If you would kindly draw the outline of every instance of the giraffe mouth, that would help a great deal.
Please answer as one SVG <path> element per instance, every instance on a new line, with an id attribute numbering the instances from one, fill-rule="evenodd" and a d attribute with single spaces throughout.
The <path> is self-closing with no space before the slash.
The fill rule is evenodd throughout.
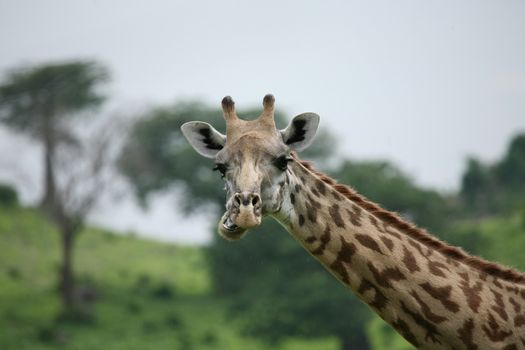
<path id="1" fill-rule="evenodd" d="M 223 216 L 219 222 L 218 227 L 218 233 L 223 237 L 228 240 L 237 240 L 243 237 L 247 230 L 247 229 L 239 226 L 232 220 L 231 215 L 228 210 Z"/>
<path id="2" fill-rule="evenodd" d="M 219 234 L 228 239 L 233 240 L 241 238 L 248 229 L 255 228 L 261 224 L 262 216 L 262 210 L 261 201 L 259 195 L 253 195 L 237 194 L 232 204 L 228 206 L 227 210 L 224 214 L 219 222 L 218 227 Z"/>
<path id="3" fill-rule="evenodd" d="M 223 228 L 229 232 L 233 232 L 240 228 L 232 221 L 230 216 L 228 215 L 224 221 L 222 223 Z"/>

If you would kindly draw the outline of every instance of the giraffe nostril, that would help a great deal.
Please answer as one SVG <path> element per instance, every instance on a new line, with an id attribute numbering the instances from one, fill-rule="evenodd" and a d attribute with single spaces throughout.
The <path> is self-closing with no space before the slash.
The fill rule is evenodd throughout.
<path id="1" fill-rule="evenodd" d="M 242 197 L 240 193 L 238 193 L 234 195 L 234 203 L 238 206 L 240 206 L 242 201 Z"/>
<path id="2" fill-rule="evenodd" d="M 236 193 L 233 198 L 235 206 L 240 207 L 241 205 L 244 206 L 248 206 L 250 205 L 255 206 L 260 203 L 260 198 L 259 194 L 255 193 L 245 192 L 241 192 L 243 193 Z"/>

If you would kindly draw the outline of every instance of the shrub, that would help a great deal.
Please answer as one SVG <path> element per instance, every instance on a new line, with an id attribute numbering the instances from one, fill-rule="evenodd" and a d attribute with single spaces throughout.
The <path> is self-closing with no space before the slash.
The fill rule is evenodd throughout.
<path id="1" fill-rule="evenodd" d="M 18 201 L 18 194 L 15 188 L 9 185 L 5 184 L 0 184 L 0 206 L 9 207 L 17 206 L 19 202 Z"/>
<path id="2" fill-rule="evenodd" d="M 170 283 L 166 282 L 163 282 L 153 289 L 151 295 L 155 298 L 159 299 L 170 300 L 174 298 L 175 294 L 174 288 Z"/>

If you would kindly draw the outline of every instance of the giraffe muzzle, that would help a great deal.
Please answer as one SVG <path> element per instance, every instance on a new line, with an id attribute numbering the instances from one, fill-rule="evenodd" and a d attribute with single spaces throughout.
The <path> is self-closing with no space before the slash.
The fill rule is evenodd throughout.
<path id="1" fill-rule="evenodd" d="M 246 230 L 260 225 L 262 217 L 261 213 L 262 211 L 261 198 L 259 194 L 254 192 L 238 192 L 232 196 L 231 206 L 221 219 L 218 229 L 220 234 L 229 239 L 237 239 L 243 236 Z"/>
<path id="2" fill-rule="evenodd" d="M 230 220 L 237 226 L 246 229 L 252 228 L 260 225 L 261 221 L 261 199 L 259 193 L 249 192 L 240 192 L 235 194 L 233 199 L 234 215 L 230 215 Z"/>

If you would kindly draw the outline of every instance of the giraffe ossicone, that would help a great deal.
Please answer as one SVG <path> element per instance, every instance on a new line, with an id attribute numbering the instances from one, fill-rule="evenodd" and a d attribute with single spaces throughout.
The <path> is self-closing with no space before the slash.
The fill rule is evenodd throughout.
<path id="1" fill-rule="evenodd" d="M 218 224 L 219 234 L 230 240 L 241 239 L 249 229 L 260 225 L 263 216 L 270 215 L 279 221 L 303 246 L 318 261 L 414 346 L 424 349 L 504 349 L 508 350 L 525 349 L 525 274 L 469 255 L 459 248 L 450 246 L 363 197 L 353 190 L 314 170 L 311 165 L 298 159 L 296 152 L 306 149 L 313 141 L 319 122 L 319 115 L 306 112 L 295 117 L 283 131 L 276 128 L 274 118 L 274 96 L 266 95 L 263 100 L 263 111 L 256 120 L 243 120 L 237 116 L 233 100 L 227 96 L 222 101 L 223 114 L 226 121 L 226 136 L 205 122 L 188 122 L 181 127 L 182 132 L 197 152 L 215 161 L 215 168 L 225 180 L 227 194 L 226 210 Z"/>

